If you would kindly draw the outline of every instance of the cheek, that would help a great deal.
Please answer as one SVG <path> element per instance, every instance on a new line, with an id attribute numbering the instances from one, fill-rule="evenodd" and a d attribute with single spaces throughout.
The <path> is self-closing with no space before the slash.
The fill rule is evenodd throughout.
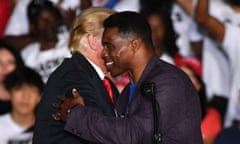
<path id="1" fill-rule="evenodd" d="M 8 74 L 12 72 L 16 69 L 16 65 L 12 63 L 13 64 L 9 64 L 6 68 Z"/>

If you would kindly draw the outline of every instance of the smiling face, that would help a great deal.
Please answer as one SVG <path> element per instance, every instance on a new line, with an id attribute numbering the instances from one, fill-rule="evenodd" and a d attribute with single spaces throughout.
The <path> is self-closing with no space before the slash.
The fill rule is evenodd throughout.
<path id="1" fill-rule="evenodd" d="M 103 58 L 108 71 L 110 72 L 113 77 L 117 76 L 127 71 L 131 70 L 131 60 L 133 57 L 134 53 L 131 47 L 132 40 L 129 40 L 131 39 L 121 37 L 118 33 L 118 29 L 116 28 L 106 28 L 103 34 L 102 41 L 103 46 L 102 57 Z"/>

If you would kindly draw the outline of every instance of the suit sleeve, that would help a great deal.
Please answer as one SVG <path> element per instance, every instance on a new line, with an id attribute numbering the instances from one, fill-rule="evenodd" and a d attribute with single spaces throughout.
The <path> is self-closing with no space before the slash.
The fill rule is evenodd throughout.
<path id="1" fill-rule="evenodd" d="M 139 102 L 135 102 L 136 104 L 130 109 L 128 118 L 113 118 L 107 117 L 97 114 L 85 107 L 79 106 L 74 108 L 70 114 L 65 126 L 65 130 L 85 139 L 91 140 L 97 143 L 105 143 L 124 144 L 128 143 L 139 144 L 152 143 L 153 129 L 153 115 L 151 102 L 145 97 L 138 93 L 137 97 L 141 97 Z M 157 79 L 157 94 L 156 92 L 157 100 L 160 105 L 161 116 L 160 117 L 160 127 L 163 135 L 162 138 L 164 144 L 175 144 L 179 143 L 192 144 L 192 143 L 201 144 L 200 124 L 200 111 L 197 96 L 189 82 L 180 79 L 173 76 L 168 76 L 164 79 Z M 186 88 L 190 86 L 190 90 Z"/>
<path id="2" fill-rule="evenodd" d="M 81 96 L 83 96 L 85 103 L 86 106 L 91 107 L 94 111 L 102 113 L 101 108 L 101 107 L 98 102 L 96 97 L 99 95 L 95 84 L 93 84 L 93 80 L 87 75 L 84 77 L 83 75 L 85 74 L 72 73 L 71 75 L 69 74 L 65 76 L 67 77 L 63 77 L 64 84 L 63 86 L 65 90 L 64 94 L 65 93 L 68 97 L 69 96 L 73 97 L 72 93 L 72 89 L 75 88 L 76 88 Z"/>

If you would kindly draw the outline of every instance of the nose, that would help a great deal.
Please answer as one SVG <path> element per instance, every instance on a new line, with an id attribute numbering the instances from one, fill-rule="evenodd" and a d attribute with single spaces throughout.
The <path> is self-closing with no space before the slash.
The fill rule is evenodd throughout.
<path id="1" fill-rule="evenodd" d="M 107 49 L 103 47 L 102 54 L 102 58 L 104 58 L 108 57 L 108 54 Z"/>

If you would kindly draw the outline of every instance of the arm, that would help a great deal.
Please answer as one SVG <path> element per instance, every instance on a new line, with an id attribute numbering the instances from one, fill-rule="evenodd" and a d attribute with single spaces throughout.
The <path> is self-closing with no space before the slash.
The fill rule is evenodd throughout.
<path id="1" fill-rule="evenodd" d="M 152 138 L 152 134 L 151 129 L 145 130 L 152 127 L 148 127 L 145 125 L 151 125 L 152 121 L 152 112 L 148 110 L 152 108 L 148 108 L 143 111 L 142 112 L 138 111 L 138 114 L 127 119 L 121 118 L 107 117 L 94 112 L 86 107 L 76 106 L 71 111 L 68 116 L 67 122 L 65 126 L 65 130 L 73 134 L 85 139 L 90 140 L 96 143 L 110 143 L 119 144 L 132 143 L 141 144 L 143 139 L 148 137 L 148 143 L 150 143 L 149 137 Z"/>
<path id="2" fill-rule="evenodd" d="M 134 99 L 129 110 L 129 118 L 116 118 L 106 117 L 99 114 L 95 113 L 86 107 L 80 106 L 75 107 L 71 112 L 68 117 L 65 129 L 67 131 L 85 139 L 91 140 L 97 143 L 113 143 L 117 144 L 134 143 L 141 144 L 152 143 L 153 129 L 153 119 L 152 106 L 151 102 L 147 97 L 142 95 L 139 92 Z M 184 89 L 183 85 L 179 86 L 179 83 L 175 81 L 177 79 L 169 77 L 171 80 L 167 79 L 163 82 L 158 83 L 158 90 L 156 94 L 157 96 L 157 100 L 160 105 L 161 114 L 160 119 L 161 126 L 160 127 L 163 135 L 162 142 L 166 144 L 173 144 L 177 142 L 182 142 L 186 144 L 191 144 L 193 143 L 198 144 L 201 142 L 200 125 L 200 108 L 197 112 L 197 95 L 188 95 L 186 98 L 186 91 L 192 91 L 193 89 Z M 127 95 L 122 94 L 119 98 L 118 102 L 122 102 L 122 98 L 126 97 Z"/>
<path id="3" fill-rule="evenodd" d="M 193 4 L 192 0 L 176 0 L 176 1 L 188 15 L 191 15 L 189 16 L 193 15 Z"/>
<path id="4" fill-rule="evenodd" d="M 5 42 L 10 45 L 11 45 L 16 48 L 16 49 L 21 50 L 29 44 L 30 44 L 36 41 L 36 39 L 33 35 L 27 34 L 26 35 L 12 36 L 8 36 L 4 37 L 3 41 L 4 39 L 4 43 Z"/>
<path id="5" fill-rule="evenodd" d="M 218 42 L 222 43 L 223 41 L 225 30 L 225 28 L 223 24 L 213 17 L 209 15 L 209 0 L 198 0 L 198 2 L 196 8 L 196 14 L 195 18 L 196 22 L 208 32 L 210 36 Z"/>
<path id="6" fill-rule="evenodd" d="M 133 107 L 137 107 L 136 109 L 129 111 L 129 118 L 122 118 L 108 117 L 95 113 L 91 110 L 85 107 L 78 106 L 72 109 L 71 113 L 69 115 L 65 129 L 69 132 L 79 136 L 97 143 L 112 143 L 119 144 L 132 143 L 136 143 L 141 144 L 144 139 L 146 144 L 150 142 L 149 137 L 153 138 L 152 137 L 152 112 L 151 103 L 145 98 L 142 103 L 138 105 L 132 104 Z M 128 96 L 125 92 L 118 101 L 122 104 L 122 100 Z M 118 111 L 120 115 L 123 112 Z M 148 139 L 147 143 L 144 138 Z M 126 112 L 124 108 L 123 113 Z"/>

